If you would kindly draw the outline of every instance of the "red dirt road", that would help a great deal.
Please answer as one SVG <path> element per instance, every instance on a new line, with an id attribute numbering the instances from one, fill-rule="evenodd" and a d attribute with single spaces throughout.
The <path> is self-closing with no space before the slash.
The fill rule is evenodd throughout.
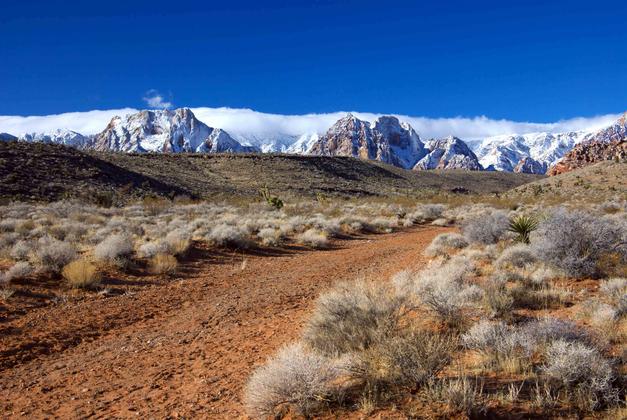
<path id="1" fill-rule="evenodd" d="M 185 275 L 164 285 L 148 286 L 120 296 L 88 299 L 36 309 L 2 327 L 0 338 L 0 413 L 2 417 L 61 418 L 177 418 L 232 418 L 245 417 L 241 399 L 242 389 L 251 371 L 284 344 L 297 337 L 305 319 L 319 293 L 338 281 L 349 280 L 362 276 L 386 279 L 397 271 L 420 264 L 422 251 L 436 235 L 450 229 L 431 227 L 421 227 L 404 232 L 337 241 L 334 249 L 319 251 L 289 251 L 272 256 L 248 255 L 232 258 L 194 259 L 184 266 Z"/>

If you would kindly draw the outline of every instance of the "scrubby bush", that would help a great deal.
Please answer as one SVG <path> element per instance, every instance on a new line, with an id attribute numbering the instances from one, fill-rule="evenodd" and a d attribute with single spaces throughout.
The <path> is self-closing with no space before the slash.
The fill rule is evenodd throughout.
<path id="1" fill-rule="evenodd" d="M 313 348 L 325 354 L 333 355 L 365 350 L 374 344 L 388 337 L 397 325 L 400 316 L 403 300 L 388 285 L 362 281 L 338 284 L 333 290 L 321 295 L 318 299 L 313 313 L 305 327 L 303 335 L 304 341 Z"/>
<path id="2" fill-rule="evenodd" d="M 612 278 L 605 281 L 602 281 L 600 285 L 600 291 L 612 301 L 618 301 L 623 296 L 627 293 L 627 279 L 623 278 Z"/>
<path id="3" fill-rule="evenodd" d="M 447 255 L 451 249 L 460 249 L 464 248 L 468 246 L 468 242 L 465 237 L 457 233 L 443 233 L 435 237 L 429 246 L 425 250 L 424 254 L 430 256 Z"/>
<path id="4" fill-rule="evenodd" d="M 538 257 L 547 263 L 563 270 L 569 275 L 575 277 L 596 277 L 604 274 L 608 267 L 603 266 L 603 259 L 615 254 L 623 264 L 627 261 L 627 245 L 624 240 L 625 233 L 620 226 L 605 219 L 596 217 L 580 211 L 567 211 L 563 209 L 559 209 L 539 225 L 537 232 L 532 237 L 532 245 Z"/>
<path id="5" fill-rule="evenodd" d="M 412 297 L 438 317 L 443 322 L 452 327 L 456 327 L 461 324 L 463 310 L 482 298 L 482 292 L 478 287 L 466 284 L 465 280 L 474 269 L 474 263 L 467 258 L 457 256 L 446 262 L 439 264 L 432 264 L 419 272 L 413 279 L 413 283 L 408 287 Z"/>
<path id="6" fill-rule="evenodd" d="M 37 248 L 34 252 L 34 257 L 37 263 L 43 270 L 55 273 L 59 273 L 61 269 L 75 258 L 76 254 L 76 249 L 72 244 L 54 239 L 50 237 L 43 237 L 38 240 Z"/>
<path id="7" fill-rule="evenodd" d="M 189 232 L 179 229 L 172 231 L 167 234 L 164 241 L 167 246 L 168 251 L 172 254 L 177 256 L 184 255 L 189 249 L 191 245 L 191 235 Z"/>
<path id="8" fill-rule="evenodd" d="M 580 404 L 589 409 L 595 409 L 603 404 L 616 402 L 618 395 L 617 390 L 613 388 L 612 383 L 614 379 L 614 374 L 610 363 L 599 354 L 598 350 L 581 343 L 557 340 L 548 347 L 545 357 L 545 362 L 542 368 L 542 372 L 552 387 L 566 389 L 573 396 L 579 400 Z"/>
<path id="9" fill-rule="evenodd" d="M 326 234 L 315 229 L 310 229 L 296 236 L 296 241 L 301 244 L 309 246 L 313 248 L 324 248 L 329 245 L 329 241 Z"/>
<path id="10" fill-rule="evenodd" d="M 176 258 L 172 255 L 166 254 L 161 253 L 154 256 L 150 259 L 149 266 L 150 271 L 155 274 L 164 274 L 171 275 L 175 274 L 178 267 L 178 262 Z"/>
<path id="11" fill-rule="evenodd" d="M 30 241 L 21 240 L 16 242 L 11 249 L 10 256 L 16 260 L 27 260 L 33 248 L 33 243 Z"/>
<path id="12" fill-rule="evenodd" d="M 33 270 L 31 266 L 28 262 L 21 261 L 16 263 L 12 266 L 5 272 L 0 275 L 0 282 L 7 283 L 15 279 L 20 279 L 26 277 L 31 274 Z"/>
<path id="13" fill-rule="evenodd" d="M 523 244 L 518 244 L 513 246 L 506 248 L 498 258 L 495 263 L 496 267 L 503 268 L 510 267 L 520 269 L 530 266 L 538 260 L 533 250 L 530 246 Z"/>
<path id="14" fill-rule="evenodd" d="M 86 259 L 79 259 L 68 264 L 63 268 L 62 273 L 63 277 L 67 280 L 70 286 L 74 288 L 84 288 L 84 289 L 96 287 L 101 282 L 101 277 L 96 266 Z"/>
<path id="15" fill-rule="evenodd" d="M 452 353 L 455 348 L 455 341 L 448 337 L 436 333 L 416 330 L 400 330 L 386 338 L 375 343 L 356 357 L 358 361 L 351 369 L 354 376 L 363 380 L 368 392 L 372 392 L 392 386 L 407 386 L 412 388 L 425 383 L 433 378 L 450 362 Z"/>
<path id="16" fill-rule="evenodd" d="M 247 248 L 252 244 L 247 234 L 237 227 L 225 224 L 221 224 L 212 228 L 207 236 L 207 240 L 212 243 L 219 246 L 231 246 L 241 248 Z"/>
<path id="17" fill-rule="evenodd" d="M 506 212 L 498 210 L 495 210 L 467 218 L 462 225 L 462 233 L 472 242 L 486 244 L 493 244 L 499 241 L 507 231 L 509 226 L 509 219 Z"/>
<path id="18" fill-rule="evenodd" d="M 514 306 L 514 300 L 506 286 L 506 282 L 502 281 L 497 278 L 491 278 L 486 283 L 484 289 L 483 300 L 484 304 L 489 311 L 490 311 L 490 317 L 503 318 L 509 317 Z"/>
<path id="19" fill-rule="evenodd" d="M 310 350 L 301 344 L 294 344 L 284 348 L 274 357 L 255 371 L 247 383 L 244 393 L 244 401 L 248 414 L 254 418 L 273 418 L 283 411 L 287 411 L 285 406 L 291 407 L 300 415 L 309 416 L 316 413 L 328 402 L 338 397 L 338 379 L 347 372 L 348 364 L 346 359 L 338 360 L 324 356 Z"/>
<path id="20" fill-rule="evenodd" d="M 259 231 L 257 235 L 261 240 L 264 245 L 269 246 L 279 246 L 281 243 L 281 232 L 274 228 L 264 228 Z"/>
<path id="21" fill-rule="evenodd" d="M 140 257 L 145 258 L 151 258 L 159 254 L 167 253 L 168 247 L 166 243 L 158 241 L 151 241 L 143 244 L 139 246 L 138 253 Z"/>
<path id="22" fill-rule="evenodd" d="M 122 263 L 130 258 L 133 252 L 133 240 L 128 234 L 112 234 L 97 245 L 94 249 L 94 255 L 97 260 L 118 263 Z"/>

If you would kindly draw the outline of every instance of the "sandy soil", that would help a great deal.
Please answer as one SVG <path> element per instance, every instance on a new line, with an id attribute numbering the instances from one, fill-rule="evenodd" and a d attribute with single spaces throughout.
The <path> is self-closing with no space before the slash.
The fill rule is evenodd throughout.
<path id="1" fill-rule="evenodd" d="M 318 251 L 291 249 L 270 254 L 262 252 L 251 254 L 226 253 L 219 256 L 197 249 L 185 263 L 181 278 L 153 285 L 144 285 L 117 296 L 93 296 L 30 309 L 18 317 L 6 318 L 0 325 L 0 412 L 3 417 L 50 418 L 120 417 L 125 418 L 245 418 L 241 398 L 242 389 L 251 371 L 284 344 L 297 337 L 305 319 L 319 293 L 338 281 L 353 279 L 362 276 L 386 279 L 397 271 L 420 264 L 422 251 L 437 234 L 451 229 L 431 227 L 421 227 L 404 232 L 337 241 L 333 249 Z"/>

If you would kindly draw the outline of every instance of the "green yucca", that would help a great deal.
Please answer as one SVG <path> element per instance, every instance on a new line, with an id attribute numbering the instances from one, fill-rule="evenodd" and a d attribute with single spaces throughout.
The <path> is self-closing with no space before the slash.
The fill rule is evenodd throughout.
<path id="1" fill-rule="evenodd" d="M 509 225 L 509 231 L 516 233 L 518 235 L 516 241 L 528 244 L 530 243 L 530 233 L 537 229 L 539 222 L 535 217 L 531 216 L 523 215 L 519 215 L 510 220 Z"/>

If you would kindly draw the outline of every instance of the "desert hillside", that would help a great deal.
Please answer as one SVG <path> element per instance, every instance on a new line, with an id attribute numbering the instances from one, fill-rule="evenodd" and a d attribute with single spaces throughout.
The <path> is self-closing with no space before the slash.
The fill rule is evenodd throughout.
<path id="1" fill-rule="evenodd" d="M 424 195 L 459 193 L 487 193 L 502 192 L 541 177 L 533 175 L 492 172 L 471 172 L 459 170 L 429 171 L 418 172 L 406 170 L 382 163 L 346 157 L 328 157 L 256 154 L 136 154 L 85 152 L 58 145 L 21 142 L 0 142 L 0 196 L 4 199 L 51 201 L 66 198 L 80 198 L 84 200 L 107 199 L 107 195 L 122 201 L 153 194 L 171 198 L 175 196 L 187 196 L 191 198 L 214 198 L 255 197 L 264 184 L 277 193 L 313 197 L 318 193 L 330 196 L 353 197 L 400 195 L 414 197 Z"/>

